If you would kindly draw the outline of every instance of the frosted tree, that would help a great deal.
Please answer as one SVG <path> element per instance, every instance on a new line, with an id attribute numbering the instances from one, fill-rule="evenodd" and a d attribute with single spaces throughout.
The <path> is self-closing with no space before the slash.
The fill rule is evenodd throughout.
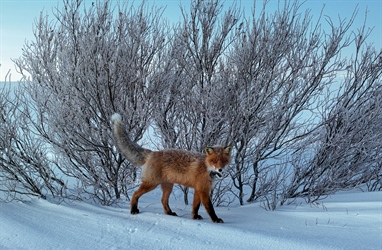
<path id="1" fill-rule="evenodd" d="M 9 84 L 0 87 L 0 190 L 2 194 L 0 198 L 6 201 L 17 200 L 22 200 L 26 197 L 38 197 L 46 199 L 48 196 L 55 197 L 64 197 L 66 189 L 64 181 L 53 171 L 46 144 L 35 136 L 29 115 L 29 108 L 28 101 L 21 98 L 20 93 L 17 87 Z"/>
<path id="2" fill-rule="evenodd" d="M 63 9 L 54 11 L 54 19 L 42 14 L 35 24 L 35 41 L 25 44 L 23 56 L 16 62 L 21 71 L 31 74 L 31 80 L 25 81 L 26 89 L 38 115 L 39 121 L 36 130 L 54 149 L 57 165 L 63 173 L 77 181 L 77 190 L 80 198 L 95 199 L 103 204 L 113 203 L 123 195 L 128 196 L 128 188 L 133 186 L 136 176 L 136 169 L 127 162 L 117 151 L 111 136 L 109 118 L 115 112 L 120 112 L 125 118 L 127 129 L 134 141 L 140 140 L 148 125 L 152 108 L 151 96 L 156 94 L 151 92 L 156 90 L 151 85 L 154 70 L 158 61 L 158 55 L 165 41 L 160 9 L 151 9 L 144 3 L 136 7 L 130 4 L 111 6 L 111 1 L 92 3 L 92 6 L 87 6 L 80 0 L 75 1 L 65 0 Z"/>
<path id="3" fill-rule="evenodd" d="M 159 96 L 155 108 L 154 119 L 158 134 L 162 139 L 163 147 L 175 147 L 202 152 L 206 146 L 218 144 L 229 144 L 226 133 L 227 111 L 229 103 L 227 92 L 228 88 L 221 80 L 219 74 L 221 63 L 228 48 L 233 43 L 233 32 L 241 14 L 234 5 L 224 12 L 221 1 L 202 1 L 196 0 L 191 2 L 189 13 L 182 8 L 183 21 L 175 26 L 173 32 L 173 38 L 168 47 L 167 57 L 163 61 L 160 80 L 157 84 L 163 94 Z M 187 198 L 187 189 L 184 189 L 186 200 Z"/>
<path id="4" fill-rule="evenodd" d="M 164 145 L 169 147 L 180 146 L 187 149 L 203 150 L 205 146 L 214 143 L 227 143 L 226 140 L 220 142 L 225 120 L 224 115 L 227 108 L 226 95 L 227 88 L 219 76 L 220 66 L 228 47 L 233 41 L 233 31 L 239 19 L 239 11 L 233 6 L 223 13 L 223 4 L 219 1 L 195 1 L 191 2 L 189 14 L 182 8 L 183 21 L 175 26 L 173 38 L 168 47 L 167 57 L 163 59 L 162 71 L 158 72 L 162 77 L 157 83 L 163 94 L 158 97 L 156 111 L 160 112 L 154 118 Z"/>
<path id="5" fill-rule="evenodd" d="M 354 33 L 355 52 L 352 58 L 348 60 L 346 70 L 342 72 L 344 76 L 341 80 L 341 84 L 335 95 L 331 94 L 322 109 L 322 123 L 316 134 L 296 152 L 293 180 L 285 193 L 286 198 L 304 197 L 311 202 L 340 190 L 360 187 L 364 184 L 368 185 L 370 190 L 377 190 L 381 188 L 381 179 L 382 173 L 381 169 L 382 145 L 381 141 L 382 131 L 380 124 L 382 117 L 382 107 L 380 100 L 382 93 L 382 50 L 378 51 L 372 46 L 366 43 L 366 39 L 371 31 L 364 26 Z"/>
<path id="6" fill-rule="evenodd" d="M 284 167 L 288 160 L 288 155 L 296 144 L 315 129 L 314 116 L 311 110 L 315 110 L 320 105 L 319 98 L 323 89 L 333 82 L 336 72 L 344 69 L 344 61 L 340 55 L 341 50 L 349 45 L 350 41 L 347 33 L 354 19 L 354 15 L 348 22 L 340 20 L 339 25 L 327 21 L 331 28 L 330 32 L 325 32 L 321 27 L 321 17 L 313 24 L 309 10 L 301 14 L 301 5 L 297 2 L 286 2 L 272 14 L 268 14 L 266 1 L 258 14 L 254 10 L 252 20 L 246 23 L 246 29 L 238 34 L 230 60 L 234 77 L 232 89 L 236 90 L 236 101 L 231 112 L 233 115 L 231 123 L 232 138 L 237 138 L 236 143 L 237 154 L 235 160 L 235 168 L 231 174 L 235 186 L 238 190 L 237 196 L 243 204 L 245 186 L 250 186 L 251 191 L 247 200 L 252 201 L 260 197 L 271 199 L 275 198 L 276 194 L 282 192 L 282 186 L 288 174 Z"/>

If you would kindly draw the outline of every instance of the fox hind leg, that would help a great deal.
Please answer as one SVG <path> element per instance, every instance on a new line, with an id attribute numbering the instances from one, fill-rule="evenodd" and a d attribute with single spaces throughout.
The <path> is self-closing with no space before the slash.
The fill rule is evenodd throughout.
<path id="1" fill-rule="evenodd" d="M 173 188 L 173 184 L 171 183 L 162 183 L 161 186 L 163 194 L 162 195 L 162 204 L 164 209 L 164 213 L 170 215 L 177 216 L 177 215 L 174 211 L 173 213 L 169 205 L 169 197 L 171 193 Z"/>
<path id="2" fill-rule="evenodd" d="M 143 181 L 139 188 L 134 193 L 132 197 L 130 205 L 131 207 L 131 214 L 137 214 L 139 213 L 138 206 L 138 201 L 140 197 L 144 194 L 149 192 L 156 188 L 158 184 L 154 184 L 147 182 L 145 182 Z"/>

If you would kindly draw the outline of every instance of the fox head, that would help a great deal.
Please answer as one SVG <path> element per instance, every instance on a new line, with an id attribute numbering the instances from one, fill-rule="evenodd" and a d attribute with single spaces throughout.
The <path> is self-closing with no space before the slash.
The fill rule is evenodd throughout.
<path id="1" fill-rule="evenodd" d="M 205 161 L 208 168 L 208 170 L 212 176 L 218 176 L 220 179 L 223 175 L 223 169 L 230 163 L 231 159 L 231 155 L 232 147 L 230 146 L 224 147 L 218 146 L 215 146 L 211 147 L 206 147 L 205 149 L 206 155 L 206 159 Z"/>

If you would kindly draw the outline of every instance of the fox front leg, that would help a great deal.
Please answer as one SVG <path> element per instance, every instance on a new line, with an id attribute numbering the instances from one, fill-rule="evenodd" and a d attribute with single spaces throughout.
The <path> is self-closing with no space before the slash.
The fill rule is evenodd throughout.
<path id="1" fill-rule="evenodd" d="M 224 223 L 224 221 L 220 218 L 218 218 L 213 207 L 213 205 L 210 198 L 208 194 L 201 194 L 200 199 L 204 206 L 212 221 L 216 223 Z"/>

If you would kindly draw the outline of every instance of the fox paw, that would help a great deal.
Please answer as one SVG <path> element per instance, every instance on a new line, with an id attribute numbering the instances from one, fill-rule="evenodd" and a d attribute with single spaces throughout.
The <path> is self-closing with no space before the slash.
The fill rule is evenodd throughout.
<path id="1" fill-rule="evenodd" d="M 193 215 L 193 219 L 197 220 L 201 220 L 204 218 L 202 216 L 198 215 Z"/>
<path id="2" fill-rule="evenodd" d="M 131 214 L 139 214 L 139 209 L 135 208 L 133 209 L 133 207 L 131 210 Z"/>
<path id="3" fill-rule="evenodd" d="M 166 214 L 173 216 L 177 216 L 178 215 L 174 212 L 170 212 Z"/>
<path id="4" fill-rule="evenodd" d="M 218 218 L 212 221 L 215 223 L 224 223 L 224 221 L 220 218 Z"/>

